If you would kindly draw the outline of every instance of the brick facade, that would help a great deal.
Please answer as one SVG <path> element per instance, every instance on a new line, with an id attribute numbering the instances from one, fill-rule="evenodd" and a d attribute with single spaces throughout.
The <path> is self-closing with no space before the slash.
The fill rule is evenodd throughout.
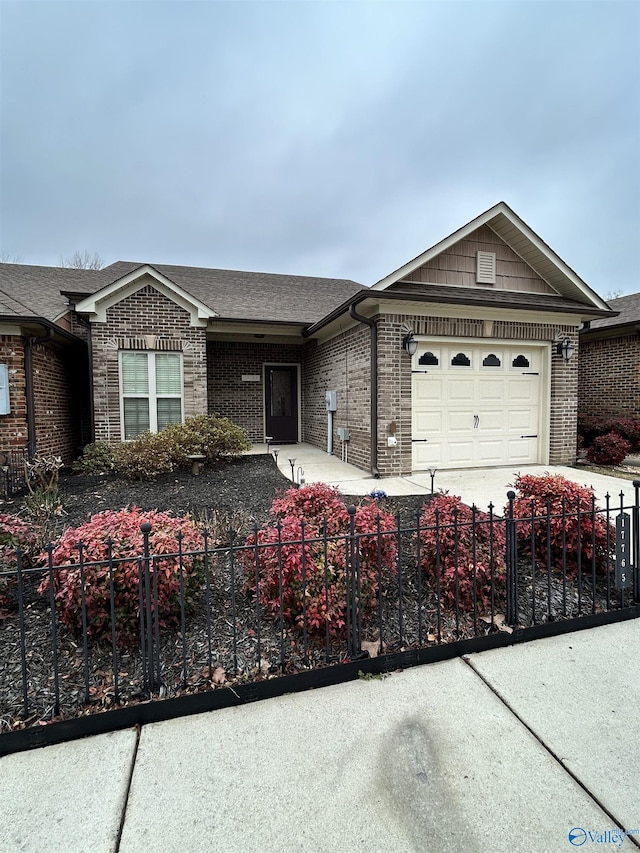
<path id="1" fill-rule="evenodd" d="M 304 417 L 304 431 L 305 441 L 322 448 L 326 448 L 328 419 L 325 403 L 325 391 L 333 390 L 337 391 L 337 409 L 333 418 L 333 441 L 334 455 L 341 456 L 341 443 L 338 438 L 337 428 L 346 427 L 351 431 L 348 449 L 349 461 L 359 467 L 366 469 L 370 466 L 370 331 L 367 326 L 359 325 L 324 342 L 310 341 L 305 346 L 303 382 Z"/>
<path id="2" fill-rule="evenodd" d="M 19 335 L 0 335 L 0 363 L 7 365 L 9 377 L 10 414 L 0 416 L 0 452 L 5 452 L 9 450 L 21 450 L 26 447 L 28 438 L 27 411 L 25 385 L 24 341 Z"/>
<path id="3" fill-rule="evenodd" d="M 301 366 L 303 358 L 303 346 L 271 343 L 230 341 L 208 341 L 207 346 L 207 385 L 209 413 L 226 417 L 246 429 L 252 442 L 264 442 L 264 378 L 263 365 L 268 364 L 292 364 Z M 260 377 L 257 382 L 242 377 Z M 303 397 L 302 410 L 304 422 L 305 405 Z"/>
<path id="4" fill-rule="evenodd" d="M 626 417 L 640 419 L 640 334 L 630 334 L 623 336 L 581 341 L 578 383 L 579 414 L 601 417 Z"/>
<path id="5" fill-rule="evenodd" d="M 121 440 L 119 369 L 119 351 L 125 350 L 182 352 L 184 381 L 184 417 L 207 412 L 207 386 L 206 331 L 204 327 L 191 327 L 189 313 L 155 289 L 150 283 L 106 310 L 106 323 L 92 322 L 92 343 L 95 439 L 116 442 Z"/>
<path id="6" fill-rule="evenodd" d="M 77 364 L 85 358 L 84 352 L 73 350 L 61 350 L 45 345 L 34 345 L 32 352 L 32 357 L 36 443 L 37 452 L 44 455 L 60 456 L 65 464 L 70 464 L 78 454 L 81 442 L 80 421 L 81 395 L 77 384 L 73 381 Z"/>
<path id="7" fill-rule="evenodd" d="M 33 344 L 31 352 L 33 383 L 35 431 L 35 449 L 39 454 L 60 456 L 65 464 L 70 464 L 77 455 L 80 443 L 79 388 L 74 379 L 78 367 L 84 364 L 85 354 L 74 349 L 62 349 L 44 344 Z M 19 335 L 0 335 L 0 363 L 8 365 L 9 374 L 10 414 L 0 416 L 0 452 L 25 449 L 31 437 L 28 432 L 25 361 L 25 340 Z"/>
<path id="8" fill-rule="evenodd" d="M 575 327 L 559 324 L 528 323 L 455 318 L 424 317 L 405 314 L 383 314 L 376 317 L 378 341 L 378 424 L 377 435 L 378 469 L 381 476 L 409 474 L 412 468 L 412 449 L 411 360 L 402 347 L 402 338 L 410 328 L 417 335 L 448 338 L 491 339 L 538 342 L 552 344 L 567 336 L 577 348 L 577 331 Z M 337 439 L 337 426 L 350 427 L 349 461 L 363 469 L 370 468 L 370 364 L 369 360 L 370 332 L 368 326 L 360 325 L 323 343 L 311 342 L 306 347 L 304 364 L 305 440 L 319 447 L 326 446 L 327 419 L 324 404 L 324 391 L 333 388 L 338 391 L 338 410 L 334 419 L 334 455 L 340 455 L 340 443 Z M 578 357 L 565 364 L 561 356 L 551 353 L 549 464 L 571 464 L 575 461 L 576 447 Z M 397 440 L 396 447 L 387 447 L 387 437 L 393 433 Z"/>

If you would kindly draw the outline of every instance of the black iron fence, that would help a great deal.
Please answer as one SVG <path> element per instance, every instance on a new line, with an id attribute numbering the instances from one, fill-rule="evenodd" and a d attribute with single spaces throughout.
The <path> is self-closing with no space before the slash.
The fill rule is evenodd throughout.
<path id="1" fill-rule="evenodd" d="M 215 541 L 203 530 L 202 547 L 184 551 L 180 537 L 175 552 L 151 554 L 149 525 L 141 525 L 143 548 L 134 556 L 114 556 L 113 543 L 108 543 L 106 559 L 90 560 L 82 543 L 64 566 L 55 564 L 51 545 L 39 566 L 27 566 L 20 550 L 4 555 L 6 569 L 0 573 L 0 731 L 119 707 L 145 699 L 178 696 L 268 680 L 285 675 L 385 655 L 398 667 L 404 654 L 461 640 L 519 633 L 532 626 L 601 615 L 603 620 L 640 613 L 640 482 L 634 481 L 635 498 L 630 504 L 607 497 L 603 508 L 582 505 L 524 509 L 510 492 L 505 515 L 454 508 L 450 514 L 436 512 L 428 524 L 419 515 L 409 524 L 396 515 L 394 525 L 377 522 L 365 532 L 355 530 L 355 508 L 350 508 L 350 530 L 332 534 L 330 524 L 307 528 L 302 522 L 298 538 L 286 539 L 283 524 L 240 537 L 232 529 L 224 542 Z"/>
<path id="2" fill-rule="evenodd" d="M 29 458 L 28 449 L 23 449 L 11 450 L 0 452 L 0 498 L 4 499 L 8 499 L 20 493 L 26 489 L 26 471 L 25 464 Z"/>

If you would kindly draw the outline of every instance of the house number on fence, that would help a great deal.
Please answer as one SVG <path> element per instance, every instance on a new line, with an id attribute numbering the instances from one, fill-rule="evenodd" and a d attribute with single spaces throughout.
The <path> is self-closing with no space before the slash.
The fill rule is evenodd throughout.
<path id="1" fill-rule="evenodd" d="M 620 513 L 616 518 L 616 549 L 615 572 L 615 584 L 618 589 L 624 589 L 631 586 L 632 576 L 632 568 L 630 560 L 630 517 L 628 513 Z"/>

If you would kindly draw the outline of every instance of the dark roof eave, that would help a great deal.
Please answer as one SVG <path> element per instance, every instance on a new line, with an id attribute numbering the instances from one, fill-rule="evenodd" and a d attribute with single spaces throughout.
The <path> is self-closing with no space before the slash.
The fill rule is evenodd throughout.
<path id="1" fill-rule="evenodd" d="M 87 345 L 83 339 L 64 329 L 51 321 L 41 317 L 33 316 L 23 316 L 7 315 L 0 315 L 0 322 L 6 323 L 10 325 L 29 326 L 38 326 L 48 331 L 52 331 L 67 343 L 72 344 L 80 344 Z"/>
<path id="2" fill-rule="evenodd" d="M 514 310 L 513 300 L 496 301 L 490 302 L 484 299 L 467 295 L 463 297 L 451 294 L 441 294 L 433 295 L 410 292 L 388 291 L 360 292 L 337 308 L 324 318 L 313 325 L 306 328 L 302 334 L 306 337 L 313 335 L 342 314 L 347 312 L 350 306 L 358 304 L 367 299 L 372 299 L 378 302 L 383 302 L 387 300 L 398 301 L 406 301 L 453 305 L 496 308 L 507 308 Z M 532 303 L 515 306 L 516 308 L 553 313 L 564 313 L 584 315 L 594 319 L 615 316 L 617 312 L 605 311 L 575 303 L 557 306 L 532 302 Z"/>
<path id="3" fill-rule="evenodd" d="M 254 319 L 238 317 L 222 317 L 216 316 L 209 319 L 212 324 L 216 324 L 220 322 L 229 324 L 260 325 L 269 325 L 286 326 L 300 330 L 302 332 L 308 324 L 303 321 L 296 321 L 261 319 Z"/>
<path id="4" fill-rule="evenodd" d="M 580 338 L 584 340 L 590 340 L 603 339 L 611 337 L 621 337 L 627 335 L 640 334 L 640 323 L 636 321 L 634 322 L 628 322 L 592 328 L 587 328 L 580 331 Z"/>

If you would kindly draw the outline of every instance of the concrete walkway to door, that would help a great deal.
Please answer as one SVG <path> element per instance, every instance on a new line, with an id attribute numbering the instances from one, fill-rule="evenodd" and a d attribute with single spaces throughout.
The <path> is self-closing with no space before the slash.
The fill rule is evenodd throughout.
<path id="1" fill-rule="evenodd" d="M 505 505 L 507 491 L 511 488 L 517 474 L 559 474 L 582 485 L 593 487 L 599 505 L 603 505 L 606 494 L 610 494 L 612 506 L 619 504 L 620 492 L 624 493 L 626 505 L 635 497 L 631 480 L 591 472 L 566 466 L 535 465 L 531 466 L 437 471 L 434 480 L 434 491 L 441 490 L 460 497 L 468 505 L 475 503 L 478 509 L 486 511 L 490 502 L 499 510 Z M 289 460 L 294 460 L 293 471 L 296 482 L 314 483 L 323 482 L 337 487 L 344 495 L 364 496 L 375 490 L 382 490 L 389 496 L 431 494 L 431 478 L 428 471 L 402 476 L 373 479 L 369 473 L 339 459 L 312 445 L 301 443 L 296 445 L 271 446 L 278 450 L 278 467 L 288 479 L 292 479 L 292 468 Z M 251 453 L 267 453 L 267 447 L 264 443 L 252 447 Z"/>

